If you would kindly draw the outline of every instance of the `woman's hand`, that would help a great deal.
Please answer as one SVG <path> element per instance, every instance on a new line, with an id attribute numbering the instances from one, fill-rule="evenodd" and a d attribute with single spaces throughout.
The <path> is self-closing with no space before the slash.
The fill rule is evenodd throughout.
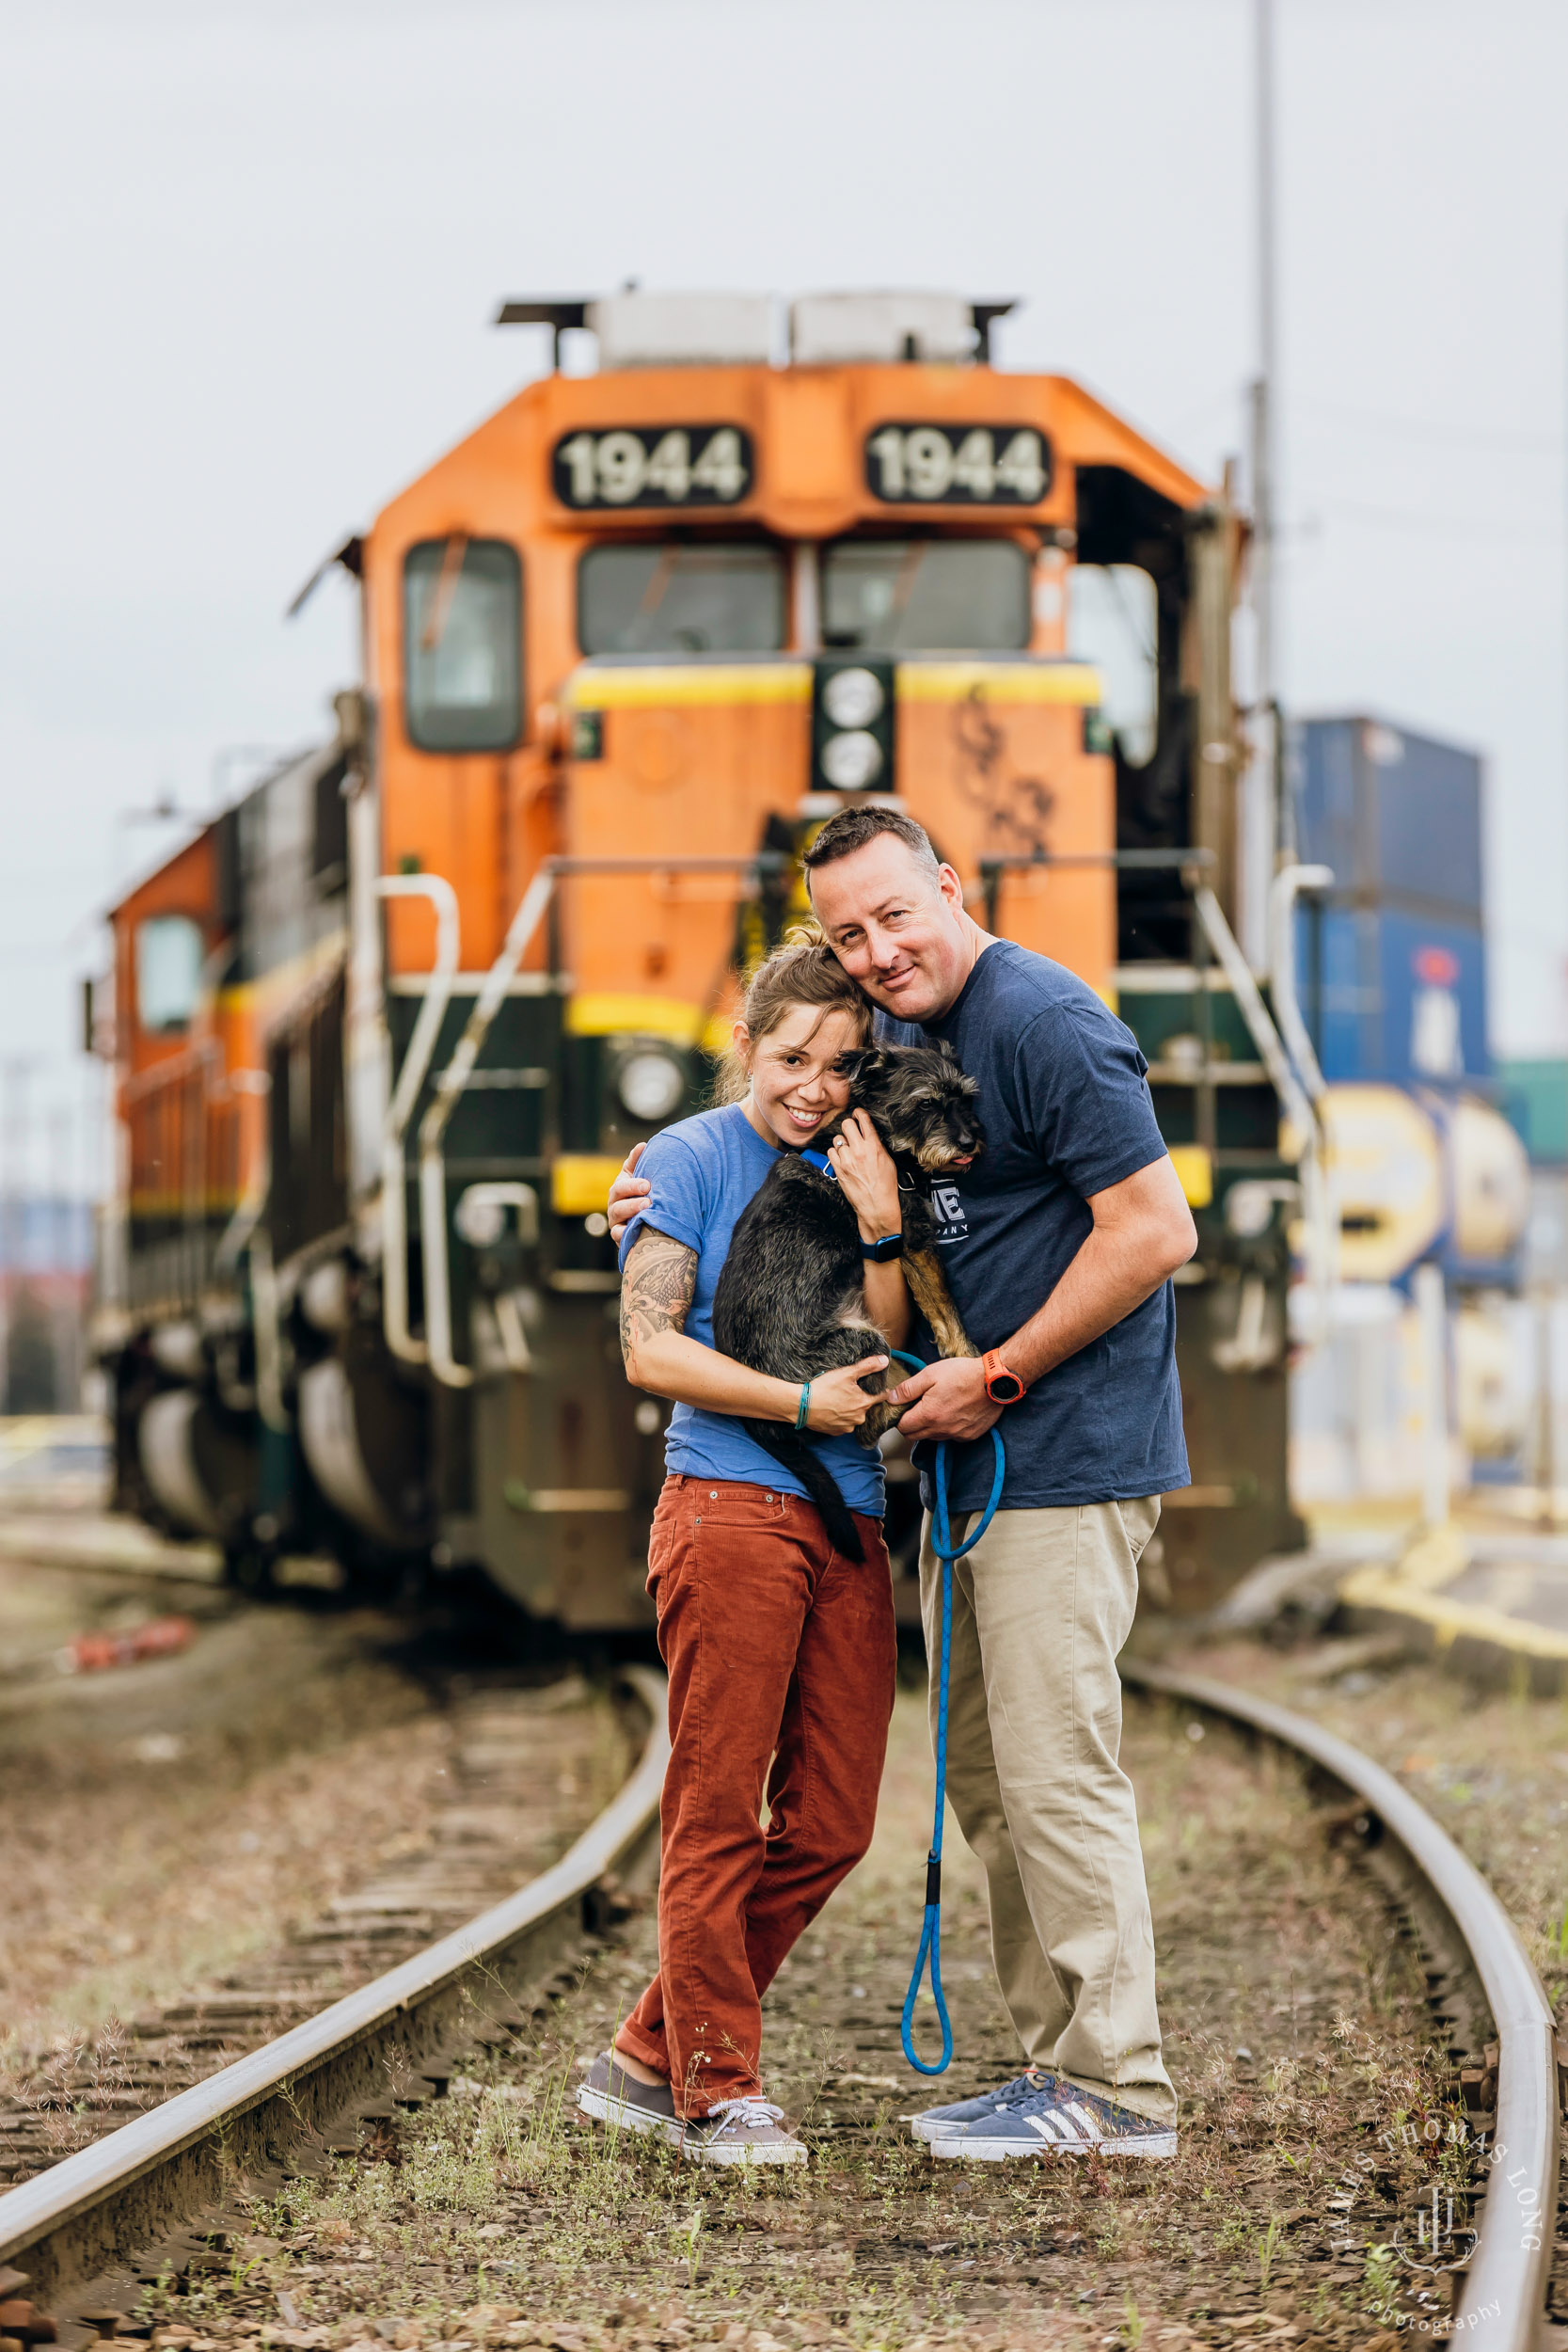
<path id="1" fill-rule="evenodd" d="M 870 1243 L 902 1230 L 902 1213 L 895 1166 L 885 1150 L 867 1114 L 863 1109 L 849 1113 L 840 1133 L 830 1147 L 828 1156 L 840 1184 L 857 1216 L 862 1238 Z"/>
<path id="2" fill-rule="evenodd" d="M 814 1378 L 811 1384 L 807 1427 L 816 1432 L 832 1435 L 847 1435 L 860 1427 L 878 1397 L 860 1387 L 860 1377 L 885 1369 L 890 1359 L 884 1355 L 873 1355 L 849 1367 L 838 1369 Z"/>

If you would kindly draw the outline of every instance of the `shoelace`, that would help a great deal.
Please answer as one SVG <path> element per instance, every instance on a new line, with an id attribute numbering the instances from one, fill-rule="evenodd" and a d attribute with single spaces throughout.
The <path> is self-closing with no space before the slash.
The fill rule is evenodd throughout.
<path id="1" fill-rule="evenodd" d="M 1006 2085 L 996 2095 L 997 2107 L 1009 2109 L 1056 2089 L 1055 2079 L 1047 2071 L 1029 2069 Z"/>
<path id="2" fill-rule="evenodd" d="M 1009 2108 L 1037 2094 L 1047 2087 L 1051 2078 L 1043 2071 L 1026 2070 L 1022 2074 L 1001 2086 L 989 2095 L 994 2107 L 999 2110 Z"/>
<path id="3" fill-rule="evenodd" d="M 717 2102 L 708 2112 L 707 2122 L 717 2122 L 721 2129 L 757 2127 L 783 2121 L 783 2109 L 768 2101 L 759 2094 L 746 2094 L 736 2098 Z"/>

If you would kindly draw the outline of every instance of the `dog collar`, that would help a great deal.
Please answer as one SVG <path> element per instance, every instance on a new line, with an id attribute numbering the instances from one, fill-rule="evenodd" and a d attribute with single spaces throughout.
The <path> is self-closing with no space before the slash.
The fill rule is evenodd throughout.
<path id="1" fill-rule="evenodd" d="M 807 1163 L 836 1183 L 837 1181 L 836 1171 L 826 1154 L 811 1149 L 802 1149 L 799 1155 Z"/>

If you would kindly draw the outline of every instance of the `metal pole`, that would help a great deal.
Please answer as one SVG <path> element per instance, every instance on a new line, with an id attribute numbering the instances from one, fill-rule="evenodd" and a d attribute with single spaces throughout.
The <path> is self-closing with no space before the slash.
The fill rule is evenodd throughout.
<path id="1" fill-rule="evenodd" d="M 1277 691 L 1276 528 L 1274 454 L 1277 337 L 1275 45 L 1274 0 L 1253 0 L 1255 120 L 1256 281 L 1258 372 L 1249 391 L 1252 536 L 1248 558 L 1254 637 L 1250 758 L 1243 787 L 1240 907 L 1243 946 L 1253 969 L 1261 973 L 1268 963 L 1267 896 L 1278 860 L 1280 751 Z"/>
<path id="2" fill-rule="evenodd" d="M 1274 560 L 1275 529 L 1274 490 L 1273 418 L 1276 367 L 1276 315 L 1274 0 L 1254 0 L 1256 103 L 1258 376 L 1252 388 L 1252 496 L 1254 529 L 1252 568 L 1257 664 L 1256 701 L 1261 708 L 1271 706 L 1275 695 L 1275 596 Z"/>
<path id="3" fill-rule="evenodd" d="M 28 1093 L 33 1062 L 27 1057 L 8 1057 L 3 1067 L 3 1092 L 0 1097 L 0 1232 L 3 1236 L 5 1306 L 3 1409 L 8 1413 L 16 1411 L 14 1345 L 18 1304 L 24 1283 L 26 1199 L 29 1175 L 30 1121 Z"/>
<path id="4" fill-rule="evenodd" d="M 1450 1513 L 1449 1478 L 1448 1368 L 1448 1327 L 1445 1282 L 1440 1267 L 1429 1262 L 1417 1268 L 1413 1287 L 1419 1324 L 1422 1379 L 1422 1523 L 1428 1531 L 1447 1525 Z"/>

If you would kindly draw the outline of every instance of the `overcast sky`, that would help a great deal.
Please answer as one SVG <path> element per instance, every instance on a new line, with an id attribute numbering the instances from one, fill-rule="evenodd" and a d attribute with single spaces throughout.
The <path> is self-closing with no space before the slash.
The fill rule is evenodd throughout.
<path id="1" fill-rule="evenodd" d="M 321 555 L 545 362 L 542 336 L 487 326 L 501 294 L 645 286 L 780 290 L 899 283 L 1023 298 L 997 337 L 1001 365 L 1075 373 L 1207 476 L 1239 442 L 1255 347 L 1249 0 L 0 0 L 4 364 L 0 371 L 0 1055 L 39 1055 L 38 1095 L 80 1097 L 74 980 L 100 954 L 96 912 L 168 835 L 135 818 L 166 793 L 200 809 L 244 774 L 244 749 L 309 739 L 355 664 L 352 595 L 336 576 L 294 624 L 281 611 Z M 1568 1047 L 1568 691 L 1564 655 L 1568 10 L 1549 0 L 1279 0 L 1285 692 L 1294 711 L 1372 710 L 1478 746 L 1488 755 L 1494 1040 L 1514 1053 Z"/>

